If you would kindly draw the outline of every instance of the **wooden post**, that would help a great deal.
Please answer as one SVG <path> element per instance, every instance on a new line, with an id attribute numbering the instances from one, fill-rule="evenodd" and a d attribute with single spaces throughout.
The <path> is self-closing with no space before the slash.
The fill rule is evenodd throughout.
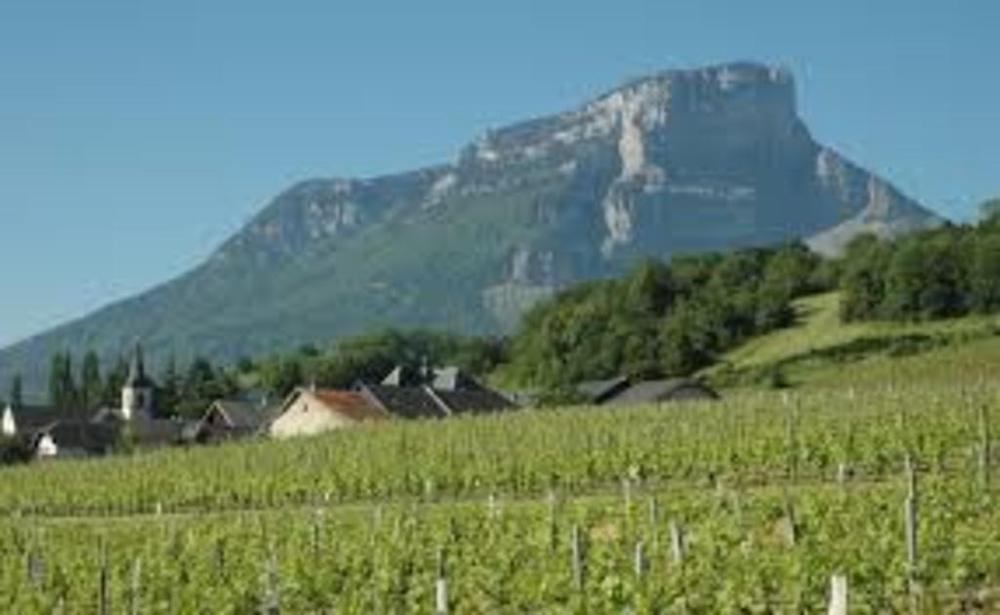
<path id="1" fill-rule="evenodd" d="M 129 611 L 130 615 L 138 615 L 141 611 L 141 558 L 136 558 L 133 563 L 131 574 L 129 601 Z"/>
<path id="2" fill-rule="evenodd" d="M 318 564 L 320 559 L 321 547 L 321 537 L 323 513 L 323 509 L 317 509 L 314 516 L 312 527 L 312 557 L 314 564 Z"/>
<path id="3" fill-rule="evenodd" d="M 634 569 L 637 579 L 641 581 L 645 574 L 647 566 L 647 562 L 644 550 L 644 542 L 640 540 L 635 544 L 634 561 Z"/>
<path id="4" fill-rule="evenodd" d="M 828 615 L 847 615 L 849 607 L 848 582 L 847 577 L 843 575 L 835 575 L 831 577 L 831 593 L 828 611 Z"/>
<path id="5" fill-rule="evenodd" d="M 44 585 L 45 577 L 45 566 L 44 561 L 40 555 L 33 548 L 28 552 L 27 565 L 27 574 L 29 582 L 36 588 L 39 589 Z"/>
<path id="6" fill-rule="evenodd" d="M 983 488 L 988 490 L 990 483 L 990 457 L 991 459 L 989 420 L 988 409 L 984 404 L 979 409 L 980 446 L 979 454 L 980 476 Z"/>
<path id="7" fill-rule="evenodd" d="M 837 482 L 841 485 L 846 485 L 848 478 L 848 472 L 847 465 L 842 462 L 838 464 L 837 478 Z"/>
<path id="8" fill-rule="evenodd" d="M 798 529 L 794 506 L 791 500 L 786 497 L 785 502 L 785 529 L 786 537 L 790 545 L 794 547 L 797 543 L 797 537 Z"/>
<path id="9" fill-rule="evenodd" d="M 491 520 L 495 519 L 497 516 L 497 506 L 496 497 L 494 493 L 490 493 L 488 497 L 488 515 Z"/>
<path id="10" fill-rule="evenodd" d="M 905 501 L 904 511 L 905 515 L 905 526 L 908 568 L 911 580 L 915 577 L 918 564 L 918 550 L 917 546 L 918 530 L 918 516 L 916 498 L 912 496 L 908 496 Z"/>
<path id="11" fill-rule="evenodd" d="M 786 431 L 788 463 L 787 472 L 790 479 L 794 481 L 797 477 L 798 463 L 798 456 L 796 432 L 796 409 L 794 404 L 788 403 L 787 396 L 785 405 L 788 411 L 786 418 Z"/>
<path id="12" fill-rule="evenodd" d="M 578 525 L 574 525 L 572 529 L 571 544 L 571 563 L 574 587 L 579 590 L 582 590 L 584 586 L 584 557 L 583 548 L 581 541 L 580 529 Z"/>
<path id="13" fill-rule="evenodd" d="M 673 561 L 675 564 L 679 565 L 683 563 L 685 552 L 684 538 L 682 529 L 678 526 L 676 522 L 672 521 L 670 525 L 671 543 L 671 549 Z"/>
<path id="14" fill-rule="evenodd" d="M 655 496 L 651 496 L 649 502 L 649 515 L 650 533 L 651 549 L 655 552 L 658 547 L 658 527 L 659 517 L 658 504 Z"/>
<path id="15" fill-rule="evenodd" d="M 99 574 L 98 599 L 98 613 L 101 615 L 110 615 L 111 611 L 109 598 L 108 575 L 107 561 L 102 558 Z"/>
<path id="16" fill-rule="evenodd" d="M 554 491 L 550 489 L 548 493 L 548 516 L 549 538 L 549 544 L 550 550 L 554 551 L 557 547 L 558 537 L 558 529 L 556 519 L 556 515 L 557 499 Z"/>
<path id="17" fill-rule="evenodd" d="M 446 575 L 446 567 L 445 552 L 443 548 L 438 550 L 437 563 L 437 577 L 435 587 L 435 611 L 436 615 L 447 615 L 449 612 L 449 602 Z"/>
<path id="18" fill-rule="evenodd" d="M 631 515 L 631 481 L 628 477 L 622 478 L 622 489 L 624 510 L 626 519 L 630 519 Z"/>

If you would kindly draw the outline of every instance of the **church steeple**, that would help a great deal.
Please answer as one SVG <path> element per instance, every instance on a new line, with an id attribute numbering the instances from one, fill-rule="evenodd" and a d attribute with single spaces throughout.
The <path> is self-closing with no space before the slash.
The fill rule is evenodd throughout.
<path id="1" fill-rule="evenodd" d="M 147 388 L 151 386 L 151 382 L 146 375 L 144 363 L 143 353 L 141 345 L 137 342 L 130 363 L 129 373 L 124 386 L 134 388 Z"/>
<path id="2" fill-rule="evenodd" d="M 141 414 L 148 418 L 153 416 L 154 405 L 155 383 L 146 375 L 142 347 L 137 343 L 132 356 L 128 375 L 122 390 L 121 419 L 128 421 Z"/>

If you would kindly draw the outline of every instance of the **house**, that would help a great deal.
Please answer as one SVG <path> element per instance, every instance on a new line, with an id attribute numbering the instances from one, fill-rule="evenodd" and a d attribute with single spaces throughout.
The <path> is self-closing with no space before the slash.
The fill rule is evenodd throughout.
<path id="1" fill-rule="evenodd" d="M 580 397 L 588 403 L 595 405 L 599 405 L 620 394 L 627 389 L 630 385 L 629 379 L 623 375 L 615 378 L 582 382 L 576 385 L 576 390 Z"/>
<path id="2" fill-rule="evenodd" d="M 280 414 L 270 424 L 267 431 L 270 436 L 280 438 L 317 434 L 323 432 L 352 426 L 364 422 L 385 420 L 391 417 L 382 409 L 371 402 L 359 392 L 300 387 L 291 393 L 282 405 Z"/>
<path id="3" fill-rule="evenodd" d="M 576 392 L 589 403 L 595 405 L 633 405 L 683 401 L 719 399 L 719 394 L 704 383 L 694 379 L 680 378 L 634 382 L 623 376 L 615 378 L 583 382 L 576 385 Z"/>
<path id="4" fill-rule="evenodd" d="M 120 446 L 152 447 L 173 445 L 180 441 L 181 423 L 176 420 L 156 417 L 156 383 L 146 375 L 141 347 L 137 346 L 132 358 L 128 375 L 122 389 L 120 408 L 102 408 L 89 416 L 87 412 L 40 406 L 9 407 L 4 411 L 0 427 L 8 437 L 22 437 L 28 442 L 36 458 L 75 457 L 109 454 Z"/>
<path id="5" fill-rule="evenodd" d="M 423 369 L 421 373 L 400 366 L 396 368 L 379 384 L 358 383 L 356 389 L 364 398 L 390 415 L 407 419 L 430 418 L 442 418 L 458 414 L 495 412 L 512 409 L 517 406 L 501 394 L 482 385 L 456 367 L 448 367 L 431 370 Z"/>
<path id="6" fill-rule="evenodd" d="M 672 402 L 715 400 L 719 398 L 719 394 L 705 384 L 697 380 L 682 378 L 637 382 L 602 403 L 609 405 L 631 405 L 652 404 Z"/>
<path id="7" fill-rule="evenodd" d="M 279 415 L 282 410 L 282 404 L 271 404 L 265 396 L 257 400 L 247 399 L 220 399 L 213 402 L 206 411 L 202 418 L 185 426 L 183 438 L 185 442 L 192 443 L 196 442 L 201 443 L 250 437 L 266 433 L 270 425 Z"/>
<path id="8" fill-rule="evenodd" d="M 31 447 L 37 459 L 64 458 L 77 458 L 110 454 L 119 443 L 119 432 L 114 426 L 77 420 L 60 420 L 32 434 Z"/>

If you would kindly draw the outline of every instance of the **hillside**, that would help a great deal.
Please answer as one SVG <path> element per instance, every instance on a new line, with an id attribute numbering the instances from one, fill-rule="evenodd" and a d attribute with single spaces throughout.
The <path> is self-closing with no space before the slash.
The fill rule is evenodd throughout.
<path id="1" fill-rule="evenodd" d="M 488 132 L 468 145 L 453 163 L 397 175 L 362 179 L 316 179 L 288 188 L 199 267 L 173 281 L 0 351 L 0 377 L 23 371 L 30 389 L 41 389 L 49 358 L 55 351 L 95 349 L 107 361 L 142 338 L 154 364 L 170 354 L 182 362 L 201 354 L 220 361 L 281 350 L 385 326 L 445 328 L 457 332 L 502 332 L 511 330 L 525 307 L 565 286 L 622 272 L 639 258 L 805 239 L 818 251 L 835 253 L 850 236 L 864 229 L 888 236 L 939 223 L 939 219 L 881 179 L 814 141 L 796 110 L 794 79 L 786 71 L 751 63 L 736 63 L 686 71 L 669 71 L 636 80 L 569 111 Z"/>
<path id="2" fill-rule="evenodd" d="M 807 297 L 794 302 L 798 320 L 795 325 L 753 339 L 724 355 L 718 364 L 704 371 L 703 375 L 726 386 L 767 385 L 777 369 L 790 386 L 812 388 L 898 384 L 910 381 L 971 386 L 980 382 L 1000 380 L 1000 320 L 995 316 L 974 316 L 936 321 L 903 323 L 887 322 L 842 323 L 839 316 L 839 294 L 834 292 Z"/>

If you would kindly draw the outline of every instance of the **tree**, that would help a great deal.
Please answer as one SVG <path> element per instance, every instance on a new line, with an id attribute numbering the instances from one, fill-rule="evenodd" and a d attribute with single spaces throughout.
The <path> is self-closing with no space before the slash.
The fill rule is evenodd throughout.
<path id="1" fill-rule="evenodd" d="M 23 379 L 21 374 L 15 374 L 11 380 L 9 392 L 9 404 L 15 408 L 23 407 Z"/>
<path id="2" fill-rule="evenodd" d="M 978 312 L 989 313 L 1000 310 L 1000 231 L 991 233 L 982 233 L 974 245 L 969 274 L 970 292 L 970 306 Z"/>
<path id="3" fill-rule="evenodd" d="M 116 408 L 120 406 L 121 400 L 122 389 L 127 378 L 128 370 L 128 364 L 122 356 L 119 356 L 114 366 L 107 374 L 105 378 L 101 402 L 102 406 L 110 408 Z"/>
<path id="4" fill-rule="evenodd" d="M 96 353 L 90 350 L 84 358 L 81 370 L 80 395 L 80 405 L 85 409 L 89 411 L 95 411 L 101 407 L 104 387 L 100 371 L 100 362 Z"/>
<path id="5" fill-rule="evenodd" d="M 72 366 L 72 356 L 68 353 L 56 353 L 53 357 L 51 363 L 49 389 L 50 403 L 57 409 L 63 411 L 76 409 L 78 399 L 77 390 L 74 380 Z"/>
<path id="6" fill-rule="evenodd" d="M 165 416 L 172 416 L 176 414 L 179 405 L 181 401 L 181 379 L 177 369 L 175 356 L 171 356 L 168 361 L 164 371 L 157 397 L 159 412 Z"/>

